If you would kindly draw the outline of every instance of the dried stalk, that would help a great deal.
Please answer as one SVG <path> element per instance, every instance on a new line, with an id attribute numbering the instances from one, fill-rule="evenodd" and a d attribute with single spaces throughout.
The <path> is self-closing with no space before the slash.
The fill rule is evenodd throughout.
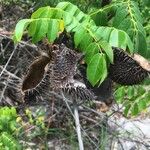
<path id="1" fill-rule="evenodd" d="M 81 127 L 79 118 L 78 107 L 76 100 L 73 101 L 73 103 L 74 115 L 68 103 L 66 98 L 63 93 L 62 91 L 61 94 L 63 98 L 64 102 L 65 100 L 66 105 L 74 119 L 75 120 L 76 130 L 77 135 L 79 144 L 79 150 L 84 150 L 83 139 L 82 141 Z"/>
<path id="2" fill-rule="evenodd" d="M 76 128 L 76 130 L 78 138 L 79 146 L 79 150 L 84 150 L 84 147 L 82 137 L 81 131 L 80 124 L 79 116 L 77 103 L 76 100 L 74 100 L 73 105 L 74 112 L 74 116 Z"/>

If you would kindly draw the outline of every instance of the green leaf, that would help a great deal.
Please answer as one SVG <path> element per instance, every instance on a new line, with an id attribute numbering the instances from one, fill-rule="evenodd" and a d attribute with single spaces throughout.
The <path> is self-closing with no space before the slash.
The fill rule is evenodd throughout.
<path id="1" fill-rule="evenodd" d="M 74 16 L 77 11 L 78 11 L 78 7 L 77 6 L 72 4 L 68 2 L 62 2 L 61 4 L 60 2 L 57 6 L 57 7 L 61 8 L 67 12 L 69 12 L 70 16 Z M 62 4 L 66 6 L 64 7 L 65 6 L 60 7 L 60 4 L 62 5 Z"/>
<path id="2" fill-rule="evenodd" d="M 95 22 L 97 26 L 106 26 L 107 24 L 107 20 L 108 22 L 107 17 L 107 13 L 105 12 L 100 11 L 94 15 L 92 15 L 92 17 Z"/>
<path id="3" fill-rule="evenodd" d="M 36 35 L 37 25 L 38 21 L 37 20 L 33 20 L 30 24 L 28 28 L 28 32 L 29 36 L 34 36 L 35 33 Z"/>
<path id="4" fill-rule="evenodd" d="M 132 53 L 134 52 L 133 44 L 129 36 L 127 34 L 127 47 L 129 48 L 129 52 Z"/>
<path id="5" fill-rule="evenodd" d="M 13 38 L 15 42 L 19 42 L 21 39 L 24 31 L 32 20 L 28 19 L 22 19 L 24 20 L 20 20 L 17 24 L 15 28 L 14 38 L 13 36 Z"/>
<path id="6" fill-rule="evenodd" d="M 145 98 L 143 98 L 139 100 L 138 103 L 139 111 L 142 111 L 147 108 L 147 104 L 145 100 L 143 99 Z"/>
<path id="7" fill-rule="evenodd" d="M 111 33 L 109 40 L 109 42 L 112 46 L 117 47 L 119 47 L 125 49 L 126 47 L 126 41 L 127 41 L 125 32 L 118 30 L 114 29 Z"/>
<path id="8" fill-rule="evenodd" d="M 146 91 L 144 87 L 140 86 L 139 86 L 137 90 L 138 93 L 141 97 L 144 93 L 145 94 Z"/>
<path id="9" fill-rule="evenodd" d="M 131 1 L 131 6 L 132 10 L 131 8 L 134 18 L 135 18 L 137 22 L 143 23 L 143 19 L 142 18 L 141 13 L 137 4 L 137 2 Z"/>
<path id="10" fill-rule="evenodd" d="M 79 25 L 75 18 L 73 18 L 72 17 L 71 22 L 70 24 L 66 24 L 66 20 L 64 20 L 66 27 L 67 32 L 70 32 L 74 29 Z M 68 21 L 68 20 L 67 19 L 67 21 Z"/>
<path id="11" fill-rule="evenodd" d="M 68 33 L 69 32 L 75 33 L 75 39 L 74 37 L 75 42 L 75 46 L 80 48 L 84 52 L 88 46 L 92 43 L 98 44 L 98 46 L 101 41 L 105 41 L 109 42 L 110 35 L 112 30 L 114 30 L 114 28 L 108 27 L 97 27 L 94 22 L 90 17 L 90 16 L 85 14 L 76 6 L 68 2 L 61 2 L 55 7 L 57 8 L 50 8 L 49 6 L 40 8 L 32 14 L 31 21 L 30 25 L 28 29 L 29 34 L 32 38 L 32 42 L 36 42 L 47 36 L 49 41 L 52 42 L 55 40 L 58 35 L 59 31 L 63 32 L 64 27 Z M 126 35 L 124 32 L 119 31 L 119 35 L 116 43 L 119 43 L 121 46 L 127 44 L 125 39 Z M 113 60 L 111 53 L 110 48 L 107 44 L 107 48 L 104 47 L 106 45 L 102 45 L 105 49 L 107 55 L 111 62 L 112 62 L 112 58 Z M 58 25 L 56 21 L 53 20 L 58 20 Z M 120 43 L 121 40 L 121 45 Z"/>
<path id="12" fill-rule="evenodd" d="M 135 91 L 133 86 L 129 86 L 127 89 L 127 95 L 130 100 L 132 97 L 134 97 L 134 95 Z"/>
<path id="13" fill-rule="evenodd" d="M 63 14 L 62 10 L 57 8 L 58 9 L 54 8 L 51 8 L 48 6 L 44 7 L 42 7 L 40 8 L 32 14 L 31 18 L 34 19 L 43 18 L 47 19 L 45 18 L 58 19 L 62 19 Z"/>
<path id="14" fill-rule="evenodd" d="M 40 14 L 46 15 L 49 11 L 50 6 L 49 8 L 49 6 L 45 7 L 42 7 L 35 11 L 31 16 L 32 19 L 36 19 L 41 17 L 42 18 L 44 17 Z"/>
<path id="15" fill-rule="evenodd" d="M 35 32 L 32 36 L 32 41 L 35 43 L 39 41 L 43 38 L 46 37 L 46 34 L 48 30 L 48 21 L 46 20 L 41 20 L 43 19 L 32 22 L 35 23 L 35 27 L 33 28 L 35 28 Z"/>
<path id="16" fill-rule="evenodd" d="M 49 42 L 53 42 L 56 38 L 58 36 L 59 28 L 59 24 L 58 20 L 53 20 L 49 21 L 48 27 L 48 31 L 47 36 Z"/>
<path id="17" fill-rule="evenodd" d="M 92 43 L 86 48 L 85 53 L 85 60 L 87 64 L 89 64 L 92 58 L 95 54 L 99 53 L 99 48 L 97 44 L 93 43 Z"/>
<path id="18" fill-rule="evenodd" d="M 71 15 L 68 13 L 64 13 L 63 17 L 66 28 L 70 23 L 71 25 L 73 18 L 69 16 Z"/>
<path id="19" fill-rule="evenodd" d="M 116 14 L 113 21 L 113 25 L 114 27 L 118 27 L 123 20 L 125 19 L 128 14 L 128 12 L 126 8 L 126 6 L 122 5 L 124 6 L 119 7 L 116 12 Z"/>
<path id="20" fill-rule="evenodd" d="M 115 99 L 118 100 L 116 101 L 120 103 L 123 102 L 124 99 L 126 94 L 125 92 L 125 88 L 122 86 L 118 88 L 115 92 Z"/>
<path id="21" fill-rule="evenodd" d="M 120 48 L 125 49 L 126 49 L 127 41 L 127 37 L 125 33 L 126 32 L 120 31 L 118 33 L 119 38 L 117 39 L 119 39 L 118 44 Z"/>
<path id="22" fill-rule="evenodd" d="M 109 41 L 110 36 L 111 32 L 113 29 L 114 28 L 106 27 L 100 27 L 95 31 L 95 35 L 97 39 L 98 40 L 103 39 L 105 41 Z"/>
<path id="23" fill-rule="evenodd" d="M 130 108 L 131 108 L 131 104 L 127 104 L 125 107 L 124 111 L 124 115 L 127 116 L 128 116 Z"/>
<path id="24" fill-rule="evenodd" d="M 131 22 L 129 18 L 126 18 L 123 20 L 122 21 L 118 27 L 116 28 L 126 31 L 128 33 L 130 32 L 128 32 L 130 28 L 131 30 Z"/>
<path id="25" fill-rule="evenodd" d="M 108 73 L 107 70 L 107 66 L 106 59 L 106 55 L 103 55 L 103 65 L 102 72 L 103 70 L 102 75 L 99 83 L 99 87 L 100 86 L 102 82 L 106 79 Z"/>
<path id="26" fill-rule="evenodd" d="M 136 22 L 138 23 L 136 24 L 138 29 L 138 31 L 142 33 L 144 38 L 146 38 L 146 33 L 144 28 L 140 22 Z"/>
<path id="27" fill-rule="evenodd" d="M 146 56 L 147 52 L 147 45 L 146 40 L 142 33 L 139 31 L 138 32 L 135 38 L 136 39 L 135 42 L 135 48 L 139 53 L 140 54 L 143 56 Z"/>
<path id="28" fill-rule="evenodd" d="M 112 47 L 105 41 L 101 41 L 100 44 L 102 48 L 108 57 L 111 63 L 113 63 L 114 57 Z"/>
<path id="29" fill-rule="evenodd" d="M 74 37 L 75 47 L 77 48 L 80 43 L 83 39 L 84 36 L 86 32 L 84 28 L 83 28 L 81 25 L 78 31 L 79 32 L 75 32 Z"/>
<path id="30" fill-rule="evenodd" d="M 143 1 L 145 5 L 145 6 L 150 7 L 150 1 L 148 0 L 143 0 Z"/>
<path id="31" fill-rule="evenodd" d="M 87 77 L 90 82 L 94 87 L 99 81 L 104 80 L 105 72 L 107 69 L 106 63 L 105 56 L 104 54 L 98 54 L 100 53 L 96 54 L 95 54 L 91 60 L 87 67 Z"/>
<path id="32" fill-rule="evenodd" d="M 92 35 L 91 37 L 90 34 L 86 32 L 83 34 L 83 35 L 82 39 L 80 43 L 80 47 L 81 51 L 85 51 L 85 50 L 89 44 L 91 44 L 93 41 Z"/>
<path id="33" fill-rule="evenodd" d="M 112 46 L 117 47 L 119 47 L 118 40 L 118 30 L 114 29 L 111 33 L 110 35 L 109 42 Z"/>
<path id="34" fill-rule="evenodd" d="M 133 116 L 136 116 L 139 112 L 138 104 L 136 103 L 132 106 L 131 113 Z"/>

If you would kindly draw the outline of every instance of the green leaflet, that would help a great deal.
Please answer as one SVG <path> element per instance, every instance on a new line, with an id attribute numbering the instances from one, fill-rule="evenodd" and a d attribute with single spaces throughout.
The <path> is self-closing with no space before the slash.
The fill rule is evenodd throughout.
<path id="1" fill-rule="evenodd" d="M 98 40 L 102 39 L 106 41 L 109 41 L 109 38 L 111 33 L 113 29 L 114 28 L 108 27 L 100 27 L 95 31 L 95 35 Z"/>
<path id="2" fill-rule="evenodd" d="M 46 16 L 47 19 L 48 17 L 50 7 L 48 6 L 46 7 L 42 7 L 40 8 L 31 15 L 32 20 L 33 19 L 42 18 Z M 50 17 L 50 16 L 49 15 L 49 17 Z"/>
<path id="3" fill-rule="evenodd" d="M 124 115 L 127 116 L 128 116 L 129 111 L 131 107 L 131 104 L 127 104 L 125 107 L 124 111 Z"/>
<path id="4" fill-rule="evenodd" d="M 127 92 L 128 99 L 132 99 L 133 98 L 135 93 L 135 89 L 131 86 L 129 86 Z"/>
<path id="5" fill-rule="evenodd" d="M 31 19 L 46 18 L 57 19 L 61 19 L 63 14 L 61 10 L 61 9 L 52 8 L 49 6 L 45 6 L 47 7 L 42 7 L 40 8 L 31 15 Z"/>
<path id="6" fill-rule="evenodd" d="M 106 78 L 107 74 L 107 67 L 105 57 L 105 55 L 103 54 L 97 53 L 99 54 L 95 54 L 92 58 L 90 62 L 87 67 L 87 77 L 91 84 L 94 86 L 100 81 L 101 82 Z"/>
<path id="7" fill-rule="evenodd" d="M 128 33 L 130 33 L 130 29 L 132 24 L 129 18 L 126 18 L 123 20 L 122 21 L 119 25 L 119 26 L 115 28 L 118 28 L 127 32 Z M 131 35 L 132 35 L 132 34 L 131 33 Z"/>
<path id="8" fill-rule="evenodd" d="M 93 42 L 93 40 L 92 36 L 89 36 L 89 33 L 85 33 L 81 41 L 80 45 L 80 49 L 83 51 L 85 51 L 86 47 Z"/>
<path id="9" fill-rule="evenodd" d="M 32 41 L 35 43 L 39 41 L 43 38 L 46 37 L 46 33 L 48 32 L 48 21 L 46 20 L 37 20 L 33 22 L 32 21 L 35 30 L 33 31 L 35 31 L 34 34 L 32 32 Z M 29 29 L 29 35 L 30 33 L 31 29 L 30 31 Z"/>
<path id="10" fill-rule="evenodd" d="M 94 15 L 92 15 L 92 18 L 95 22 L 97 26 L 106 26 L 107 24 L 107 20 L 108 22 L 107 17 L 107 13 L 105 12 L 100 11 Z"/>
<path id="11" fill-rule="evenodd" d="M 97 44 L 93 43 L 92 43 L 89 45 L 88 46 L 85 51 L 85 60 L 87 64 L 89 64 L 92 58 L 95 54 L 99 53 L 99 48 Z"/>
<path id="12" fill-rule="evenodd" d="M 136 22 L 140 22 L 142 25 L 143 21 L 142 16 L 141 17 L 141 12 L 139 10 L 139 6 L 138 8 L 137 2 L 132 1 L 131 4 L 131 6 L 132 10 L 131 8 L 133 15 L 134 13 L 134 18 L 138 21 Z"/>
<path id="13" fill-rule="evenodd" d="M 139 108 L 137 103 L 135 103 L 132 107 L 131 111 L 131 115 L 136 116 L 139 112 Z"/>
<path id="14" fill-rule="evenodd" d="M 74 37 L 75 46 L 77 49 L 78 46 L 81 42 L 83 38 L 86 33 L 86 31 L 81 25 L 78 31 L 79 32 L 75 32 Z"/>
<path id="15" fill-rule="evenodd" d="M 111 63 L 113 63 L 114 57 L 112 48 L 106 41 L 102 41 L 101 43 L 100 41 L 100 44 L 102 48 L 108 57 Z"/>
<path id="16" fill-rule="evenodd" d="M 126 17 L 128 14 L 128 10 L 127 12 L 126 6 L 122 6 L 118 8 L 116 12 L 116 14 L 113 21 L 113 25 L 114 27 L 118 27 L 121 23 Z"/>
<path id="17" fill-rule="evenodd" d="M 20 20 L 17 24 L 15 28 L 15 32 L 13 38 L 13 39 L 15 42 L 19 42 L 21 39 L 24 31 L 27 27 L 31 21 L 30 19 L 22 19 L 24 20 Z"/>
<path id="18" fill-rule="evenodd" d="M 141 99 L 140 99 L 138 103 L 139 112 L 140 111 L 145 110 L 147 107 L 147 103 L 145 99 L 145 98 Z"/>
<path id="19" fill-rule="evenodd" d="M 58 35 L 58 33 L 60 29 L 59 27 L 60 21 L 56 20 L 53 20 L 49 22 L 48 28 L 47 37 L 50 43 L 51 42 L 52 43 L 56 38 Z"/>
<path id="20" fill-rule="evenodd" d="M 130 52 L 132 53 L 133 51 L 133 47 L 132 42 L 131 42 L 129 37 L 128 36 L 125 32 L 120 30 L 115 29 L 113 30 L 112 31 L 109 38 L 109 42 L 111 46 L 118 47 L 125 49 L 128 47 Z"/>
<path id="21" fill-rule="evenodd" d="M 146 39 L 145 39 L 143 34 L 139 31 L 138 31 L 135 38 L 135 49 L 136 49 L 138 53 L 144 56 L 148 55 L 147 54 L 147 46 Z"/>
<path id="22" fill-rule="evenodd" d="M 125 88 L 123 87 L 118 88 L 115 92 L 115 99 L 118 101 L 116 102 L 122 103 L 124 99 L 126 93 L 125 92 Z"/>

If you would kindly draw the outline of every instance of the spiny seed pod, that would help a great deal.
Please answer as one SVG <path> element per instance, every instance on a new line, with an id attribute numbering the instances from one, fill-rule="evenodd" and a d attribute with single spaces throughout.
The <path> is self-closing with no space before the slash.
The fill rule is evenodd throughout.
<path id="1" fill-rule="evenodd" d="M 62 88 L 63 92 L 67 95 L 72 97 L 71 98 L 78 100 L 82 100 L 79 102 L 86 100 L 94 100 L 96 97 L 92 91 L 88 89 L 87 88 L 85 84 L 79 81 L 75 80 L 74 79 L 71 83 L 67 84 L 66 85 L 66 86 Z"/>
<path id="2" fill-rule="evenodd" d="M 51 70 L 52 70 L 50 74 L 51 78 L 51 83 L 54 89 L 58 89 L 62 87 L 67 83 L 70 83 L 76 73 L 77 65 L 78 62 L 82 56 L 82 55 L 68 48 L 63 44 L 61 44 L 58 48 L 57 52 L 55 49 L 56 55 L 54 62 L 53 62 Z"/>
<path id="3" fill-rule="evenodd" d="M 122 85 L 131 85 L 138 84 L 144 80 L 150 73 L 150 62 L 143 57 L 137 54 L 132 55 L 134 56 L 128 54 L 124 51 L 122 49 L 116 48 L 113 47 L 114 55 L 114 63 L 112 64 L 110 64 L 109 71 L 109 76 L 113 81 L 118 83 Z"/>

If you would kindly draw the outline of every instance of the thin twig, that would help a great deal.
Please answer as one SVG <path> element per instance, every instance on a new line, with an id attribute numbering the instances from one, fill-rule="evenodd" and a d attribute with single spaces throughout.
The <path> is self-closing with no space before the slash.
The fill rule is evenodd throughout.
<path id="1" fill-rule="evenodd" d="M 21 47 L 21 44 L 35 49 L 37 51 L 38 51 L 37 48 L 38 47 L 34 44 L 30 44 L 24 41 L 20 41 L 19 44 Z M 0 36 L 8 39 L 12 40 L 12 38 L 4 34 L 1 34 L 0 32 Z"/>
<path id="2" fill-rule="evenodd" d="M 18 45 L 15 45 L 14 49 L 9 58 L 3 69 L 0 74 L 0 78 L 1 77 L 3 73 L 6 69 L 6 68 L 8 65 L 14 54 L 16 50 Z"/>
<path id="3" fill-rule="evenodd" d="M 0 69 L 4 70 L 4 72 L 5 72 L 10 76 L 14 78 L 20 80 L 18 81 L 22 81 L 22 79 L 14 74 L 5 69 L 1 66 L 0 65 Z"/>

